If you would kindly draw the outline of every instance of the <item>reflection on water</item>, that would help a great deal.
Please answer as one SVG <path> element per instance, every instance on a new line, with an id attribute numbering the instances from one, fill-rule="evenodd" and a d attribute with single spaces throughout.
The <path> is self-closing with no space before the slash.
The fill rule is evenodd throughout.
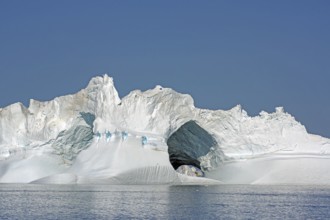
<path id="1" fill-rule="evenodd" d="M 134 186 L 128 185 L 124 186 L 104 185 L 46 185 L 0 184 L 0 219 L 127 219 L 131 218 L 146 219 L 325 219 L 330 217 L 330 187 L 310 186 L 262 186 L 240 185 L 200 186 L 182 186 L 144 185 Z"/>

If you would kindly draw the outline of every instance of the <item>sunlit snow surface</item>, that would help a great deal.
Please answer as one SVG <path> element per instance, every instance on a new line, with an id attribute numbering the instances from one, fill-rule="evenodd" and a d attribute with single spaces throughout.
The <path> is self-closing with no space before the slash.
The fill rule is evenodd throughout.
<path id="1" fill-rule="evenodd" d="M 171 89 L 157 86 L 153 89 L 143 92 L 136 90 L 120 100 L 111 77 L 105 75 L 92 79 L 86 88 L 73 95 L 68 95 L 46 102 L 31 100 L 28 109 L 19 103 L 0 109 L 0 182 L 45 183 L 55 183 L 59 184 L 72 183 L 125 184 L 217 184 L 222 183 L 281 184 L 330 184 L 330 140 L 319 136 L 308 134 L 302 125 L 280 107 L 273 113 L 261 112 L 259 116 L 251 117 L 239 106 L 227 111 L 220 110 L 212 111 L 194 107 L 193 100 L 189 95 L 178 93 Z M 207 154 L 198 158 L 202 169 L 205 173 L 205 178 L 193 177 L 177 173 L 170 163 L 166 140 L 187 121 L 194 121 L 211 135 L 216 141 L 217 145 L 211 148 Z"/>

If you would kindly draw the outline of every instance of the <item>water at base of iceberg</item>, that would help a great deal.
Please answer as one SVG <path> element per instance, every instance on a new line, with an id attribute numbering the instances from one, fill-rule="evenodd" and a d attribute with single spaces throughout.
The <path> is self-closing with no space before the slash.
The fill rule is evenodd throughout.
<path id="1" fill-rule="evenodd" d="M 229 185 L 207 186 L 179 186 L 157 185 L 45 185 L 23 184 L 0 184 L 0 219 L 328 219 L 330 215 L 330 186 L 283 186 Z"/>

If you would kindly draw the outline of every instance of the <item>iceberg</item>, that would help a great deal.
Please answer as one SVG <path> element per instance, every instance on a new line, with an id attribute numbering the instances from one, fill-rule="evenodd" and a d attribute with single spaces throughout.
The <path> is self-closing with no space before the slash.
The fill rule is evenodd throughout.
<path id="1" fill-rule="evenodd" d="M 74 94 L 58 97 L 53 100 L 42 102 L 31 99 L 28 108 L 19 102 L 0 109 L 0 183 L 91 184 L 326 184 L 330 184 L 330 139 L 308 133 L 303 125 L 281 107 L 276 108 L 274 113 L 261 112 L 258 116 L 250 117 L 239 105 L 229 110 L 208 110 L 195 107 L 192 97 L 187 94 L 181 94 L 171 89 L 159 86 L 143 92 L 139 90 L 132 91 L 126 96 L 120 99 L 112 78 L 106 74 L 91 79 L 86 88 Z"/>

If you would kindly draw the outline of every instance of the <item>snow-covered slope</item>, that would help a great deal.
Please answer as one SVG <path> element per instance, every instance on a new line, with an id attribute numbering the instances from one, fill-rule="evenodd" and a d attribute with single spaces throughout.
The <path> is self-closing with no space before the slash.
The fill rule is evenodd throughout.
<path id="1" fill-rule="evenodd" d="M 280 107 L 273 113 L 261 112 L 259 116 L 251 117 L 239 106 L 227 111 L 220 110 L 214 111 L 196 108 L 191 96 L 178 93 L 172 89 L 159 87 L 143 92 L 136 90 L 120 100 L 111 77 L 105 75 L 101 77 L 96 77 L 91 80 L 86 88 L 73 95 L 68 95 L 46 102 L 31 100 L 28 109 L 19 103 L 0 109 L 0 182 L 77 183 L 127 184 L 158 183 L 184 184 L 193 183 L 251 183 L 260 184 L 283 183 L 330 184 L 330 177 L 328 169 L 330 165 L 330 140 L 319 136 L 308 134 L 303 126 Z M 178 141 L 192 136 L 188 134 L 176 133 L 183 125 L 193 121 L 214 140 L 215 145 L 207 148 L 207 154 L 192 159 L 199 162 L 207 178 L 190 177 L 176 173 L 169 159 L 167 141 L 172 135 L 179 136 Z M 200 152 L 206 152 L 202 148 L 205 137 L 196 137 Z M 195 149 L 185 146 L 185 151 Z"/>

